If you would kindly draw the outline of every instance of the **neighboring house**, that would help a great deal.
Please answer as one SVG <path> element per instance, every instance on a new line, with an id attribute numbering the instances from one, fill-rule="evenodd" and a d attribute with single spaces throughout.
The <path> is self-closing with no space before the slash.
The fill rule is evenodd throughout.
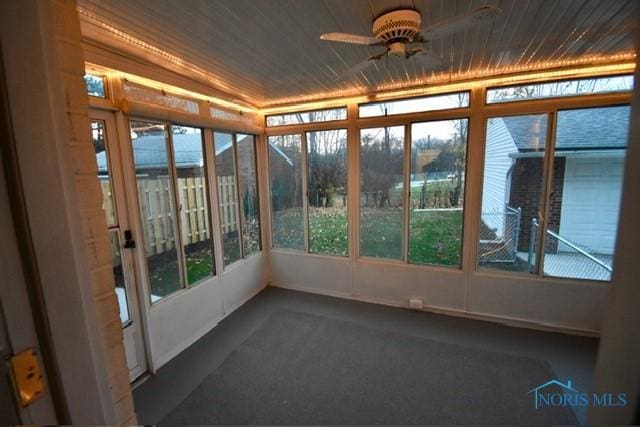
<path id="1" fill-rule="evenodd" d="M 561 111 L 558 116 L 550 215 L 548 223 L 549 228 L 568 240 L 589 248 L 595 253 L 609 255 L 613 254 L 618 216 L 629 119 L 629 106 Z M 547 131 L 545 115 L 532 116 L 518 116 L 490 119 L 487 130 L 482 208 L 483 220 L 488 227 L 494 229 L 498 239 L 502 236 L 504 225 L 491 214 L 504 211 L 506 206 L 523 209 L 517 251 L 527 251 L 529 246 L 531 219 L 537 217 L 541 200 L 544 146 Z M 550 240 L 546 250 L 553 252 L 564 249 Z"/>

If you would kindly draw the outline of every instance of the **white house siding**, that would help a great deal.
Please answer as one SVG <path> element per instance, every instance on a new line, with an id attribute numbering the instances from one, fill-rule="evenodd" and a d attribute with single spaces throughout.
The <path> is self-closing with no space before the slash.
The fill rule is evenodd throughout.
<path id="1" fill-rule="evenodd" d="M 613 254 L 618 221 L 624 161 L 623 156 L 617 157 L 581 158 L 567 158 L 565 172 L 561 214 L 560 235 L 565 238 L 580 245 L 588 247 L 596 253 L 609 255 Z M 559 250 L 568 249 L 560 246 Z"/>
<path id="2" fill-rule="evenodd" d="M 505 210 L 505 204 L 508 200 L 507 174 L 513 163 L 513 159 L 508 155 L 517 151 L 515 144 L 502 119 L 498 118 L 488 120 L 486 141 L 482 200 L 482 219 L 489 228 L 496 229 L 497 237 L 502 237 L 504 226 L 504 216 L 490 213 L 502 214 Z"/>

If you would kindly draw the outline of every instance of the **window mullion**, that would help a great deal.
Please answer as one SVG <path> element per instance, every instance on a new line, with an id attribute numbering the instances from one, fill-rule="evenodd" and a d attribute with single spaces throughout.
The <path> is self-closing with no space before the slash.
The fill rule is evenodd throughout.
<path id="1" fill-rule="evenodd" d="M 309 238 L 309 227 L 308 204 L 308 166 L 307 162 L 308 158 L 307 151 L 307 132 L 301 132 L 301 151 L 302 185 L 303 208 L 304 228 L 304 250 L 308 253 L 310 249 Z"/>
<path id="2" fill-rule="evenodd" d="M 182 207 L 180 202 L 179 193 L 177 171 L 175 159 L 173 137 L 172 125 L 165 125 L 165 131 L 168 135 L 166 139 L 167 149 L 167 159 L 169 164 L 170 182 L 170 189 L 173 200 L 173 209 L 171 210 L 174 216 L 174 225 L 175 229 L 174 244 L 179 261 L 180 279 L 182 283 L 180 285 L 183 289 L 188 287 L 186 261 L 186 257 L 184 253 L 181 218 Z"/>
<path id="3" fill-rule="evenodd" d="M 239 182 L 239 173 L 237 153 L 237 133 L 232 133 L 232 155 L 234 163 L 234 172 L 235 170 L 234 179 L 234 185 L 236 196 L 236 220 L 238 225 L 239 239 L 240 257 L 245 259 L 244 236 L 244 232 L 243 215 L 241 215 L 241 209 L 244 210 L 243 201 L 240 197 Z"/>
<path id="4" fill-rule="evenodd" d="M 411 163 L 411 124 L 405 124 L 404 138 L 403 179 L 403 228 L 402 243 L 403 251 L 402 256 L 405 263 L 409 263 L 409 239 L 410 217 L 410 187 L 411 181 L 410 177 Z"/>
<path id="5" fill-rule="evenodd" d="M 543 275 L 544 256 L 547 237 L 546 233 L 550 208 L 551 197 L 553 190 L 553 170 L 555 150 L 556 119 L 557 115 L 557 110 L 548 114 L 548 120 L 547 135 L 545 147 L 545 153 L 543 175 L 543 193 L 541 203 L 541 213 L 539 235 L 538 240 L 539 244 L 536 250 L 536 261 L 534 274 L 539 275 Z"/>

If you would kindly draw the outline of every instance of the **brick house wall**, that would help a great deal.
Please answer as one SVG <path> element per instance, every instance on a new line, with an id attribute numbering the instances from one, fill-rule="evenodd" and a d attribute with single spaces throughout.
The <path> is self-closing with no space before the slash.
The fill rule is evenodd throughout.
<path id="1" fill-rule="evenodd" d="M 511 186 L 509 202 L 510 206 L 516 208 L 520 207 L 522 212 L 518 245 L 518 251 L 528 252 L 531 233 L 531 220 L 538 217 L 538 213 L 541 207 L 543 167 L 543 157 L 529 157 L 527 158 L 518 158 L 515 163 L 511 178 Z M 560 225 L 565 165 L 565 157 L 554 157 L 553 180 L 548 226 L 550 230 L 558 232 Z M 557 252 L 557 241 L 548 238 L 546 246 L 546 253 L 553 253 Z"/>

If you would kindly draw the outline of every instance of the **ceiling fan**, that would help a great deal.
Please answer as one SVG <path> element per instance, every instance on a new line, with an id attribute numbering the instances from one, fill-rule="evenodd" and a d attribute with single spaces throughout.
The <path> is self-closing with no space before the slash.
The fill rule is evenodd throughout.
<path id="1" fill-rule="evenodd" d="M 364 70 L 385 56 L 405 57 L 407 60 L 414 57 L 430 69 L 444 69 L 444 62 L 442 58 L 421 47 L 410 48 L 410 44 L 425 44 L 453 33 L 492 22 L 502 10 L 494 6 L 486 5 L 478 8 L 467 14 L 458 16 L 421 28 L 422 15 L 419 11 L 412 9 L 399 9 L 387 12 L 374 19 L 372 26 L 373 36 L 367 36 L 337 32 L 321 34 L 320 39 L 329 41 L 355 44 L 359 45 L 384 47 L 385 50 L 350 68 L 347 75 L 356 74 Z"/>

